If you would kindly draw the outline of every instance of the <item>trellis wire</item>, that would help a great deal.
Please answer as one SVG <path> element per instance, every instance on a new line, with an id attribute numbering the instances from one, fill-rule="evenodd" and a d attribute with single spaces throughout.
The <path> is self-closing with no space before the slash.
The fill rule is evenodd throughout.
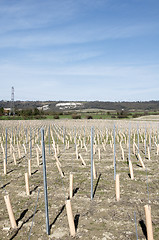
<path id="1" fill-rule="evenodd" d="M 115 123 L 114 126 L 114 181 L 116 177 L 116 155 L 115 157 L 116 153 L 116 149 L 115 136 Z"/>
<path id="2" fill-rule="evenodd" d="M 136 216 L 136 212 L 134 212 L 134 217 L 135 223 L 136 235 L 136 239 L 138 240 L 138 236 L 137 227 Z"/>
<path id="3" fill-rule="evenodd" d="M 91 127 L 91 200 L 93 200 L 93 145 L 94 131 L 93 127 Z"/>

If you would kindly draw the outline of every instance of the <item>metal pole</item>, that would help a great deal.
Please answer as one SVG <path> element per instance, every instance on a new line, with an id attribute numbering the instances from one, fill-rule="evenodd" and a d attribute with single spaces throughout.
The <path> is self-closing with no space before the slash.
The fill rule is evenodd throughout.
<path id="1" fill-rule="evenodd" d="M 76 126 L 75 128 L 75 150 L 76 148 Z"/>
<path id="2" fill-rule="evenodd" d="M 50 125 L 49 127 L 48 134 L 48 138 L 49 150 L 49 156 L 50 154 Z"/>
<path id="3" fill-rule="evenodd" d="M 138 143 L 138 155 L 139 153 L 139 124 L 137 127 L 137 131 Z"/>
<path id="4" fill-rule="evenodd" d="M 44 189 L 45 203 L 45 207 L 46 223 L 46 231 L 49 236 L 50 234 L 49 220 L 48 205 L 48 201 L 47 186 L 46 168 L 45 152 L 45 148 L 44 135 L 44 130 L 42 127 L 41 131 L 41 135 L 42 147 L 42 152 L 43 168 L 43 173 Z"/>
<path id="5" fill-rule="evenodd" d="M 152 133 L 151 124 L 150 127 L 150 142 L 149 143 L 150 147 L 149 145 L 150 149 L 150 153 L 151 151 L 151 137 Z"/>
<path id="6" fill-rule="evenodd" d="M 64 152 L 65 150 L 65 127 L 63 127 L 63 135 L 64 147 Z"/>
<path id="7" fill-rule="evenodd" d="M 30 160 L 32 157 L 32 132 L 30 127 Z"/>
<path id="8" fill-rule="evenodd" d="M 12 128 L 12 146 L 13 144 L 13 126 Z"/>
<path id="9" fill-rule="evenodd" d="M 7 165 L 7 127 L 6 130 L 6 142 L 5 155 L 5 159 Z"/>
<path id="10" fill-rule="evenodd" d="M 93 127 L 91 127 L 91 200 L 93 200 L 93 145 L 94 131 Z"/>
<path id="11" fill-rule="evenodd" d="M 157 146 L 158 144 L 158 124 L 157 126 Z"/>
<path id="12" fill-rule="evenodd" d="M 115 140 L 115 123 L 114 126 L 114 181 L 116 177 L 116 146 L 115 143 L 116 145 Z"/>
<path id="13" fill-rule="evenodd" d="M 26 129 L 26 148 L 28 143 L 27 132 L 27 127 Z"/>
<path id="14" fill-rule="evenodd" d="M 130 123 L 129 126 L 129 163 L 130 161 L 130 137 L 131 139 L 130 132 Z"/>
<path id="15" fill-rule="evenodd" d="M 147 138 L 146 133 L 146 124 L 145 127 L 145 156 L 146 154 L 146 136 Z"/>

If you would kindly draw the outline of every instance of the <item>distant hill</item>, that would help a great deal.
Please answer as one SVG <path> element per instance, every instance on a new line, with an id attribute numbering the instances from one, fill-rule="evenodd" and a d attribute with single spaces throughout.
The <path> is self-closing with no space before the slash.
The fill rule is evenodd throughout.
<path id="1" fill-rule="evenodd" d="M 62 111 L 70 111 L 79 110 L 92 109 L 99 110 L 97 109 L 110 111 L 112 110 L 121 111 L 122 109 L 126 111 L 158 111 L 159 109 L 159 101 L 131 102 L 124 102 L 126 101 L 120 102 L 114 102 L 94 101 L 16 101 L 14 102 L 15 106 L 15 109 L 19 110 L 20 109 L 33 109 L 35 108 L 42 109 L 45 111 L 61 112 Z M 0 107 L 7 108 L 9 108 L 11 105 L 10 101 L 5 101 L 1 100 L 0 103 Z"/>

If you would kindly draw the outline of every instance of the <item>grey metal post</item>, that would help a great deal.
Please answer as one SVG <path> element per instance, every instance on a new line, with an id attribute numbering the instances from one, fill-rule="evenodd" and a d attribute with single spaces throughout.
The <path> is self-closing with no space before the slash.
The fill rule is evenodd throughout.
<path id="1" fill-rule="evenodd" d="M 116 177 L 116 148 L 115 135 L 115 123 L 114 126 L 114 181 Z"/>
<path id="2" fill-rule="evenodd" d="M 48 205 L 48 201 L 47 186 L 46 168 L 45 150 L 44 134 L 44 130 L 42 127 L 41 131 L 41 135 L 42 147 L 42 152 L 43 168 L 43 174 L 44 188 L 45 204 L 45 208 L 46 224 L 46 231 L 49 236 L 50 234 L 49 220 Z"/>
<path id="3" fill-rule="evenodd" d="M 5 161 L 7 165 L 7 127 L 6 130 L 6 142 L 5 155 Z"/>
<path id="4" fill-rule="evenodd" d="M 30 160 L 32 157 L 32 131 L 30 127 Z"/>
<path id="5" fill-rule="evenodd" d="M 48 138 L 49 150 L 49 156 L 50 154 L 50 125 L 49 127 L 48 134 Z"/>
<path id="6" fill-rule="evenodd" d="M 76 126 L 75 128 L 75 150 L 76 148 Z"/>
<path id="7" fill-rule="evenodd" d="M 65 127 L 63 127 L 63 135 L 64 147 L 64 152 L 65 150 Z"/>
<path id="8" fill-rule="evenodd" d="M 91 127 L 91 200 L 93 200 L 93 145 L 94 131 L 93 127 Z"/>
<path id="9" fill-rule="evenodd" d="M 13 144 L 13 126 L 12 128 L 12 146 Z"/>
<path id="10" fill-rule="evenodd" d="M 150 140 L 149 144 L 150 150 L 151 152 L 151 140 L 152 130 L 150 125 Z"/>
<path id="11" fill-rule="evenodd" d="M 129 162 L 130 160 L 130 140 L 131 136 L 130 131 L 130 123 L 129 126 Z"/>
<path id="12" fill-rule="evenodd" d="M 26 147 L 28 143 L 27 133 L 27 127 L 25 133 L 26 131 Z"/>
<path id="13" fill-rule="evenodd" d="M 85 130 L 85 126 L 84 128 L 84 146 L 86 142 Z"/>
<path id="14" fill-rule="evenodd" d="M 157 126 L 157 146 L 158 144 L 158 124 Z"/>
<path id="15" fill-rule="evenodd" d="M 147 138 L 146 133 L 146 125 L 145 128 L 145 156 L 146 154 L 146 136 Z"/>
<path id="16" fill-rule="evenodd" d="M 139 124 L 137 127 L 137 132 L 138 144 L 138 155 L 139 153 Z"/>

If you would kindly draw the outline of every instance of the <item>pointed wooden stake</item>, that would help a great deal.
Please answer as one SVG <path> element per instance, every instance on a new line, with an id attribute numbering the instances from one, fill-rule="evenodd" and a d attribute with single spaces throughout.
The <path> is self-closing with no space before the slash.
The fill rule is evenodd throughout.
<path id="1" fill-rule="evenodd" d="M 75 226 L 73 216 L 71 204 L 71 202 L 72 201 L 68 200 L 66 202 L 66 208 L 68 220 L 70 231 L 71 236 L 74 237 L 75 235 Z"/>
<path id="2" fill-rule="evenodd" d="M 13 228 L 17 228 L 17 226 L 13 212 L 10 200 L 9 195 L 5 195 L 7 196 L 4 196 L 4 198 L 6 205 L 9 217 L 12 229 Z"/>

